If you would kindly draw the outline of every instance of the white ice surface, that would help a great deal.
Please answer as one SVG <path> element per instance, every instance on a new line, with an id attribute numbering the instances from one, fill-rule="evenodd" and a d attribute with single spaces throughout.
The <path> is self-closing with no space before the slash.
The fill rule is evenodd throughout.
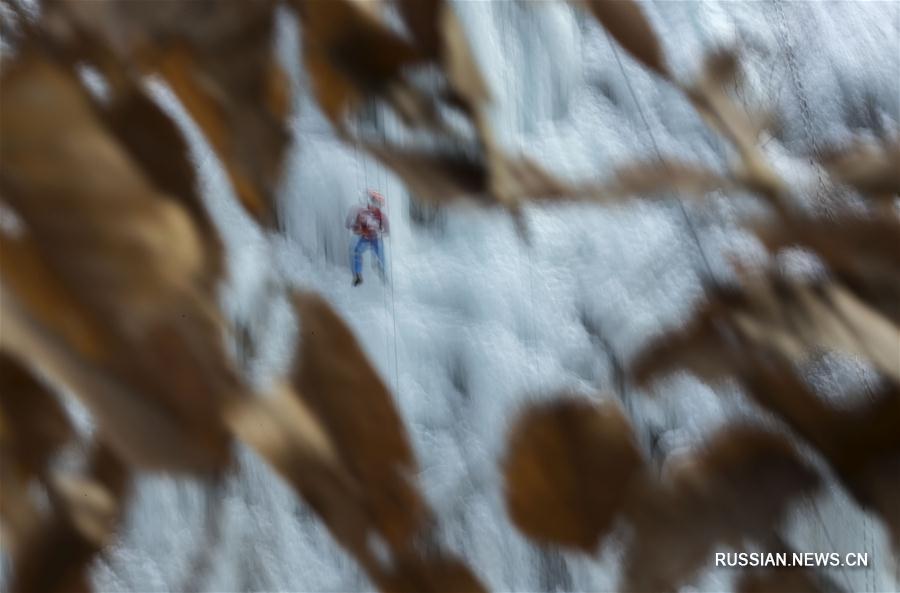
<path id="1" fill-rule="evenodd" d="M 266 286 L 283 283 L 319 291 L 339 310 L 394 394 L 421 463 L 420 484 L 440 516 L 444 540 L 496 591 L 613 590 L 618 579 L 615 544 L 594 559 L 539 550 L 516 533 L 504 511 L 497 469 L 508 425 L 522 405 L 565 389 L 592 397 L 615 397 L 612 357 L 626 362 L 647 340 L 682 322 L 701 297 L 702 250 L 716 274 L 726 274 L 725 255 L 760 260 L 761 246 L 735 226 L 739 206 L 719 195 L 687 210 L 701 243 L 695 244 L 674 198 L 620 207 L 561 206 L 525 209 L 533 245 L 524 245 L 506 214 L 464 206 L 445 209 L 432 227 L 411 223 L 408 193 L 395 176 L 336 139 L 308 94 L 298 92 L 291 126 L 297 141 L 288 158 L 280 208 L 283 234 L 263 234 L 237 205 L 218 162 L 164 85 L 153 83 L 154 93 L 184 128 L 198 166 L 203 193 L 228 246 L 230 281 L 221 298 L 229 316 L 251 322 L 264 345 L 253 371 L 262 381 L 289 361 L 293 333 L 290 313 Z M 602 177 L 620 164 L 661 154 L 721 165 L 731 156 L 677 93 L 613 47 L 597 24 L 561 2 L 456 2 L 456 6 L 495 96 L 492 118 L 509 149 L 525 152 L 566 178 Z M 749 98 L 773 102 L 784 115 L 783 134 L 765 147 L 782 171 L 803 183 L 816 183 L 805 159 L 788 157 L 790 151 L 813 151 L 823 139 L 842 141 L 852 132 L 897 131 L 900 111 L 900 4 L 843 2 L 657 2 L 644 4 L 676 73 L 689 76 L 706 49 L 743 43 Z M 270 590 L 343 591 L 370 587 L 351 560 L 332 542 L 325 529 L 253 455 L 241 450 L 239 470 L 221 490 L 165 478 L 143 478 L 118 546 L 95 572 L 102 591 L 157 591 L 182 589 L 193 558 L 208 547 L 213 560 L 196 585 L 208 591 Z M 728 419 L 759 416 L 735 388 L 714 391 L 690 376 L 674 376 L 645 394 L 629 389 L 626 406 L 646 451 L 659 459 L 689 449 Z M 855 591 L 881 591 L 895 588 L 883 531 L 834 487 L 795 516 L 786 537 L 803 551 L 869 551 L 876 556 L 873 569 L 831 572 L 836 582 Z M 386 244 L 392 283 L 382 287 L 366 260 L 362 287 L 350 287 L 348 237 L 342 219 L 367 185 L 385 193 L 393 231 Z M 281 16 L 279 46 L 297 92 L 304 88 L 290 16 Z M 731 588 L 734 571 L 709 571 L 693 590 L 716 591 Z M 210 544 L 202 529 L 209 492 L 222 534 Z M 825 384 L 845 385 L 823 370 Z M 859 373 L 860 364 L 842 367 Z"/>

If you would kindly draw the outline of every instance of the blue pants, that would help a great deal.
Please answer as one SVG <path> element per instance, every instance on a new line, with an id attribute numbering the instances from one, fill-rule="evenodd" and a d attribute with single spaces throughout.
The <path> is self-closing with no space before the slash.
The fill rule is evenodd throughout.
<path id="1" fill-rule="evenodd" d="M 382 244 L 382 239 L 377 237 L 370 239 L 363 236 L 359 236 L 352 252 L 352 270 L 355 275 L 361 275 L 362 263 L 362 256 L 365 249 L 372 249 L 382 276 L 384 276 L 384 262 Z"/>

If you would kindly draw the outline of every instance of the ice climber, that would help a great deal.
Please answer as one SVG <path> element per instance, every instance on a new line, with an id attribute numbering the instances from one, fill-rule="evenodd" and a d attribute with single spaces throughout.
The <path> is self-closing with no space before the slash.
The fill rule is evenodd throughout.
<path id="1" fill-rule="evenodd" d="M 384 197 L 377 191 L 370 189 L 367 192 L 367 206 L 359 206 L 353 209 L 347 217 L 346 226 L 353 231 L 357 238 L 352 250 L 353 287 L 359 285 L 362 281 L 362 260 L 363 252 L 367 249 L 372 249 L 377 263 L 377 269 L 383 282 L 385 277 L 382 235 L 387 234 L 389 230 L 388 220 L 382 209 L 385 203 Z"/>

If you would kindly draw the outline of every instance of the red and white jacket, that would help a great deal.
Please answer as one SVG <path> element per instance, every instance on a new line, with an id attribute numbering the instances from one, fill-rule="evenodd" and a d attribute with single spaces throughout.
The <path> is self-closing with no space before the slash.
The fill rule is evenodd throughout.
<path id="1" fill-rule="evenodd" d="M 387 218 L 380 208 L 373 206 L 367 206 L 365 207 L 358 207 L 351 211 L 347 218 L 346 225 L 349 228 L 356 234 L 369 239 L 375 239 L 381 234 L 390 232 Z"/>

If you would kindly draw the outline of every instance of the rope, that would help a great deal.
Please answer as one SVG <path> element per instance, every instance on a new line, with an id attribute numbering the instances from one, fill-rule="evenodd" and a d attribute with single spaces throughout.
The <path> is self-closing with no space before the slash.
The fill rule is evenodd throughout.
<path id="1" fill-rule="evenodd" d="M 543 390 L 546 384 L 542 369 L 541 356 L 538 346 L 537 331 L 534 313 L 535 309 L 534 286 L 534 264 L 532 255 L 533 245 L 525 244 L 524 248 L 528 259 L 527 266 L 529 289 L 529 296 L 532 313 L 529 317 L 530 321 L 530 347 L 535 354 L 539 389 Z M 525 117 L 516 117 L 513 103 L 510 99 L 516 95 L 512 86 L 513 79 L 511 67 L 503 78 L 507 102 L 505 110 L 508 114 L 507 120 L 508 130 L 511 135 L 518 130 L 518 123 L 522 123 L 524 128 Z M 509 23 L 521 13 L 517 14 L 513 12 L 519 8 L 515 3 L 509 2 L 504 7 L 507 13 L 502 16 L 501 25 L 503 41 L 510 46 L 505 53 L 508 57 L 514 55 L 512 44 L 513 38 L 509 33 Z M 537 40 L 541 38 L 538 31 L 532 29 L 532 38 Z M 519 262 L 519 268 L 521 272 L 523 259 L 520 253 Z M 531 22 L 533 27 L 535 22 L 532 18 Z"/>
<path id="2" fill-rule="evenodd" d="M 357 188 L 366 184 L 367 181 L 364 175 L 361 179 L 362 170 L 360 164 L 364 157 L 360 148 L 358 141 L 354 143 L 354 150 L 355 156 L 354 163 L 355 175 L 357 184 Z M 351 244 L 344 262 L 351 262 L 351 274 L 352 272 L 352 263 L 354 255 L 353 252 L 354 246 L 351 239 Z M 341 221 L 342 224 L 345 224 L 345 221 Z"/>
<path id="3" fill-rule="evenodd" d="M 384 271 L 384 260 L 387 256 L 384 246 L 384 241 L 382 238 L 381 259 L 377 264 L 382 283 L 383 306 L 386 313 L 388 306 L 388 298 L 387 287 L 385 286 L 386 280 L 383 275 Z M 385 131 L 380 124 L 382 109 L 382 105 L 376 105 L 373 113 L 375 129 L 380 132 L 382 144 L 384 144 L 386 137 Z M 378 191 L 384 192 L 383 173 L 377 162 L 373 162 L 375 182 L 379 185 Z M 390 337 L 386 330 L 385 335 L 385 350 L 386 356 L 389 356 L 390 348 Z M 396 359 L 396 330 L 394 330 L 394 341 L 395 361 Z M 366 182 L 366 191 L 370 187 L 367 175 Z M 384 208 L 387 209 L 387 203 Z M 396 376 L 396 367 L 395 369 L 395 378 Z"/>
<path id="4" fill-rule="evenodd" d="M 539 388 L 543 390 L 545 383 L 537 337 L 537 326 L 535 322 L 534 289 L 534 261 L 532 257 L 532 245 L 524 244 L 528 261 L 528 293 L 531 303 L 530 328 L 527 346 L 535 353 Z M 511 100 L 517 95 L 513 86 L 512 70 L 509 66 L 509 58 L 504 60 L 504 68 L 503 85 L 506 92 L 506 102 L 504 113 L 509 134 L 516 133 L 520 129 L 519 122 L 524 129 L 525 117 L 517 117 L 518 106 Z M 504 56 L 511 56 L 515 55 L 513 39 L 509 32 L 511 20 L 518 18 L 521 13 L 513 12 L 519 8 L 514 2 L 508 2 L 503 7 L 505 14 L 501 14 L 500 31 L 502 38 L 501 46 L 505 47 Z M 522 276 L 521 272 L 524 265 L 524 259 L 520 252 L 519 259 L 519 275 Z M 541 39 L 538 31 L 532 31 L 532 39 Z"/>
<path id="5" fill-rule="evenodd" d="M 640 102 L 622 63 L 617 46 L 613 43 L 608 32 L 605 28 L 603 30 L 628 88 L 631 96 L 638 110 L 640 116 L 649 135 L 656 154 L 661 163 L 668 168 L 666 162 L 663 157 L 654 133 L 650 126 Z M 706 255 L 697 232 L 682 201 L 676 197 L 675 201 L 678 206 L 701 259 L 707 275 L 711 281 L 714 277 L 711 265 Z"/>
<path id="6" fill-rule="evenodd" d="M 392 236 L 388 233 L 386 241 L 382 240 L 382 257 L 380 270 L 384 272 L 384 260 L 388 258 L 388 254 L 384 247 L 385 242 L 390 248 L 390 257 L 388 262 L 389 270 L 389 277 L 382 283 L 383 300 L 385 311 L 387 311 L 388 289 L 385 284 L 390 283 L 390 290 L 389 295 L 390 299 L 393 337 L 394 377 L 394 392 L 399 395 L 399 365 L 398 344 L 396 320 L 396 303 L 394 288 L 393 250 Z M 384 116 L 384 106 L 378 105 L 375 110 L 375 127 L 379 131 L 382 144 L 387 142 L 387 127 L 388 118 Z M 387 181 L 387 172 L 384 167 L 374 162 L 376 181 L 379 185 L 379 190 L 386 193 Z M 386 331 L 385 337 L 386 343 L 385 351 L 389 353 L 391 340 Z M 386 213 L 390 215 L 390 206 L 385 202 Z M 368 172 L 366 168 L 366 187 L 368 187 Z M 390 222 L 391 216 L 387 216 Z"/>
<path id="7" fill-rule="evenodd" d="M 661 160 L 661 153 L 628 78 L 625 74 L 623 66 L 616 48 L 609 38 L 609 33 L 604 30 L 612 47 L 620 69 L 626 81 L 633 99 L 637 105 L 642 119 L 650 134 L 657 154 Z M 788 60 L 789 70 L 796 70 L 795 56 L 792 55 L 792 49 L 783 38 L 786 28 L 782 2 L 773 2 L 779 13 L 781 27 L 778 27 L 777 35 L 781 36 L 779 42 L 788 54 Z M 809 501 L 816 515 L 827 541 L 833 550 L 837 549 L 816 499 L 810 497 Z M 801 101 L 801 109 L 807 133 L 810 128 L 808 123 L 811 118 L 808 104 L 803 94 L 804 89 L 798 81 L 794 83 Z M 695 230 L 681 201 L 677 199 L 678 203 L 706 265 L 708 272 L 711 276 L 711 270 Z M 707 37 L 700 26 L 695 14 L 692 10 L 691 14 L 695 29 L 701 32 L 701 36 Z M 853 587 L 843 566 L 840 566 L 840 572 L 850 591 Z M 870 534 L 866 516 L 863 526 L 863 537 L 865 542 Z M 871 577 L 871 571 L 867 571 L 867 577 Z M 791 72 L 792 76 L 797 77 L 796 72 Z M 872 585 L 869 581 L 869 589 L 872 590 Z M 821 173 L 818 180 L 822 183 Z"/>
<path id="8" fill-rule="evenodd" d="M 532 346 L 537 355 L 538 384 L 541 391 L 545 389 L 547 382 L 543 373 L 541 359 L 541 354 L 538 347 L 538 337 L 534 312 L 535 308 L 534 287 L 534 264 L 532 254 L 535 247 L 534 243 L 524 246 L 527 251 L 528 263 L 529 294 L 531 303 L 532 314 L 530 317 L 531 322 Z M 540 41 L 541 37 L 538 30 L 534 30 L 532 38 Z M 531 18 L 532 27 L 536 29 L 535 20 Z M 519 119 L 524 125 L 525 117 Z M 529 16 L 533 17 L 533 13 Z"/>
<path id="9" fill-rule="evenodd" d="M 395 393 L 399 395 L 399 374 L 398 347 L 396 317 L 395 296 L 394 292 L 395 288 L 394 282 L 393 255 L 392 239 L 389 234 L 388 241 L 391 246 L 391 256 L 389 261 L 390 275 L 390 288 L 392 311 L 394 342 L 394 373 Z"/>
<path id="10" fill-rule="evenodd" d="M 825 521 L 822 513 L 815 498 L 811 497 L 809 499 L 810 503 L 818 518 L 824 534 L 827 541 L 833 551 L 838 551 L 835 542 L 832 537 Z M 843 565 L 839 565 L 839 571 L 846 583 L 848 591 L 852 591 L 853 587 L 850 579 Z"/>
<path id="11" fill-rule="evenodd" d="M 394 392 L 399 396 L 400 391 L 399 386 L 399 365 L 396 314 L 394 272 L 393 262 L 394 258 L 392 236 L 389 232 L 387 239 L 388 244 L 391 248 L 389 262 L 388 262 L 390 274 L 389 280 L 390 286 L 390 293 L 392 312 L 393 337 L 394 345 Z M 382 129 L 382 141 L 385 142 L 387 138 L 387 119 L 385 119 Z M 382 167 L 382 174 L 383 186 L 386 191 L 387 188 L 387 171 Z M 387 217 L 390 222 L 392 215 L 390 205 L 386 204 L 386 209 L 391 216 Z M 387 252 L 383 252 L 383 257 L 387 257 Z"/>
<path id="12" fill-rule="evenodd" d="M 353 143 L 356 157 L 355 163 L 357 186 L 362 188 L 362 191 L 367 191 L 370 186 L 369 181 L 369 164 L 368 166 L 369 155 L 360 150 L 359 142 Z M 396 392 L 399 388 L 398 375 L 398 365 L 396 323 L 396 317 L 393 290 L 393 285 L 391 289 L 392 312 L 394 351 L 394 373 L 395 379 L 394 388 Z M 384 187 L 384 172 L 379 173 L 377 164 L 372 163 L 375 168 L 376 177 L 381 177 L 381 186 Z M 383 300 L 383 307 L 387 311 L 387 291 L 385 285 L 382 286 Z M 385 336 L 385 351 L 388 352 L 390 348 L 390 339 L 386 331 Z M 382 258 L 382 265 L 386 254 L 383 241 L 381 254 Z M 390 281 L 393 284 L 393 263 L 391 258 L 391 274 Z M 378 112 L 376 107 L 375 113 L 376 117 L 375 126 L 378 127 L 377 116 Z M 386 140 L 386 134 L 382 129 L 382 141 Z M 360 160 L 363 165 L 361 171 L 359 166 Z M 362 182 L 360 185 L 360 171 L 362 174 Z M 350 252 L 350 258 L 352 259 L 354 253 Z M 382 271 L 384 267 L 379 267 Z M 390 234 L 387 239 L 390 240 Z M 363 125 L 361 121 L 359 125 Z"/>

